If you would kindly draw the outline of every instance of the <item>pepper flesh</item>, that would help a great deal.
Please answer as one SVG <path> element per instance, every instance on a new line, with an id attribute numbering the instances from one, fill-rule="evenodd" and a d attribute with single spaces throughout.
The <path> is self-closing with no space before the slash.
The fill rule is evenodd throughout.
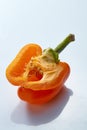
<path id="1" fill-rule="evenodd" d="M 25 71 L 26 66 L 30 60 L 31 58 L 32 57 L 37 56 L 42 54 L 42 50 L 40 46 L 36 44 L 32 43 L 33 44 L 28 44 L 26 45 L 22 48 L 14 59 L 9 65 L 6 70 L 6 76 L 9 82 L 14 85 L 19 86 L 24 82 L 27 80 L 23 77 L 23 74 Z"/>
<path id="2" fill-rule="evenodd" d="M 14 84 L 12 85 L 20 86 L 18 89 L 18 95 L 20 98 L 21 99 L 27 102 L 37 104 L 48 102 L 50 100 L 58 94 L 62 88 L 70 73 L 70 68 L 68 64 L 64 62 L 60 62 L 58 58 L 57 52 L 58 50 L 59 49 L 59 54 L 61 51 L 64 47 L 64 45 L 62 49 L 60 45 L 59 48 L 57 48 L 55 48 L 55 52 L 53 49 L 49 49 L 43 52 L 42 51 L 41 47 L 37 44 L 28 44 L 21 49 L 18 54 L 8 67 L 7 66 L 6 72 L 6 76 L 10 83 Z M 73 39 L 74 38 L 70 37 L 74 35 L 70 35 L 69 38 L 72 38 L 69 42 L 69 40 L 65 39 L 65 42 L 68 41 L 66 45 L 65 46 L 71 41 L 73 41 Z"/>

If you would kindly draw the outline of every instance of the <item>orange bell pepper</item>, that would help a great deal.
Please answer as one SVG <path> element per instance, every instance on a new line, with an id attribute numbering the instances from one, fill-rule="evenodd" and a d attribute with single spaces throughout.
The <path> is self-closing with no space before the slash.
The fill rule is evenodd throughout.
<path id="1" fill-rule="evenodd" d="M 20 86 L 18 89 L 18 96 L 23 100 L 30 103 L 39 104 L 44 103 L 49 101 L 59 93 L 62 88 L 70 73 L 70 68 L 68 64 L 64 62 L 61 62 L 59 59 L 58 53 L 59 53 L 72 41 L 74 41 L 74 35 L 71 34 L 68 36 L 54 49 L 49 48 L 42 51 L 41 47 L 37 44 L 30 44 L 26 45 L 22 48 L 14 59 L 7 68 L 6 71 L 6 76 L 9 82 L 13 84 L 13 85 Z"/>

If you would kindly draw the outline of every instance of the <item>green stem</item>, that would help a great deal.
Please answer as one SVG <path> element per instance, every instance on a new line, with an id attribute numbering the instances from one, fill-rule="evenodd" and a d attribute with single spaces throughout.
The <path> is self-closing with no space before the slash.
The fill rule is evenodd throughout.
<path id="1" fill-rule="evenodd" d="M 69 34 L 58 46 L 54 49 L 54 51 L 59 53 L 71 42 L 75 40 L 75 36 L 73 34 Z"/>

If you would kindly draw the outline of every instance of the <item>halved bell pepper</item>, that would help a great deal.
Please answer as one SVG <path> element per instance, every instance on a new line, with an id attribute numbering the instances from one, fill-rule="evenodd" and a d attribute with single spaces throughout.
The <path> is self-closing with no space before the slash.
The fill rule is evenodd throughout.
<path id="1" fill-rule="evenodd" d="M 68 64 L 59 60 L 59 55 L 58 55 L 70 42 L 75 40 L 74 36 L 75 35 L 71 34 L 67 36 L 55 49 L 49 48 L 42 51 L 41 47 L 37 44 L 28 44 L 26 45 L 22 48 L 14 59 L 7 68 L 6 71 L 6 76 L 9 82 L 13 84 L 14 85 L 19 86 L 18 91 L 18 96 L 23 100 L 30 103 L 39 104 L 44 103 L 49 101 L 59 93 L 68 77 L 70 73 L 70 68 Z"/>

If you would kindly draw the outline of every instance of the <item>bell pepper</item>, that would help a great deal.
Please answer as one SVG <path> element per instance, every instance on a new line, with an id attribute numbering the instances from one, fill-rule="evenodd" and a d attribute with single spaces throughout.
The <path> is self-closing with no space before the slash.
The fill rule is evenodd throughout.
<path id="1" fill-rule="evenodd" d="M 30 44 L 25 45 L 19 52 L 12 62 L 10 63 L 6 69 L 6 76 L 9 82 L 14 85 L 17 86 L 19 86 L 18 90 L 17 94 L 18 93 L 19 98 L 29 103 L 35 104 L 39 104 L 48 102 L 49 101 L 53 98 L 59 93 L 68 77 L 70 73 L 70 66 L 65 62 L 61 62 L 59 59 L 59 54 L 70 42 L 75 40 L 75 38 L 73 34 L 69 34 L 55 49 L 49 48 L 46 49 L 42 51 L 42 48 L 37 44 L 32 43 Z"/>

